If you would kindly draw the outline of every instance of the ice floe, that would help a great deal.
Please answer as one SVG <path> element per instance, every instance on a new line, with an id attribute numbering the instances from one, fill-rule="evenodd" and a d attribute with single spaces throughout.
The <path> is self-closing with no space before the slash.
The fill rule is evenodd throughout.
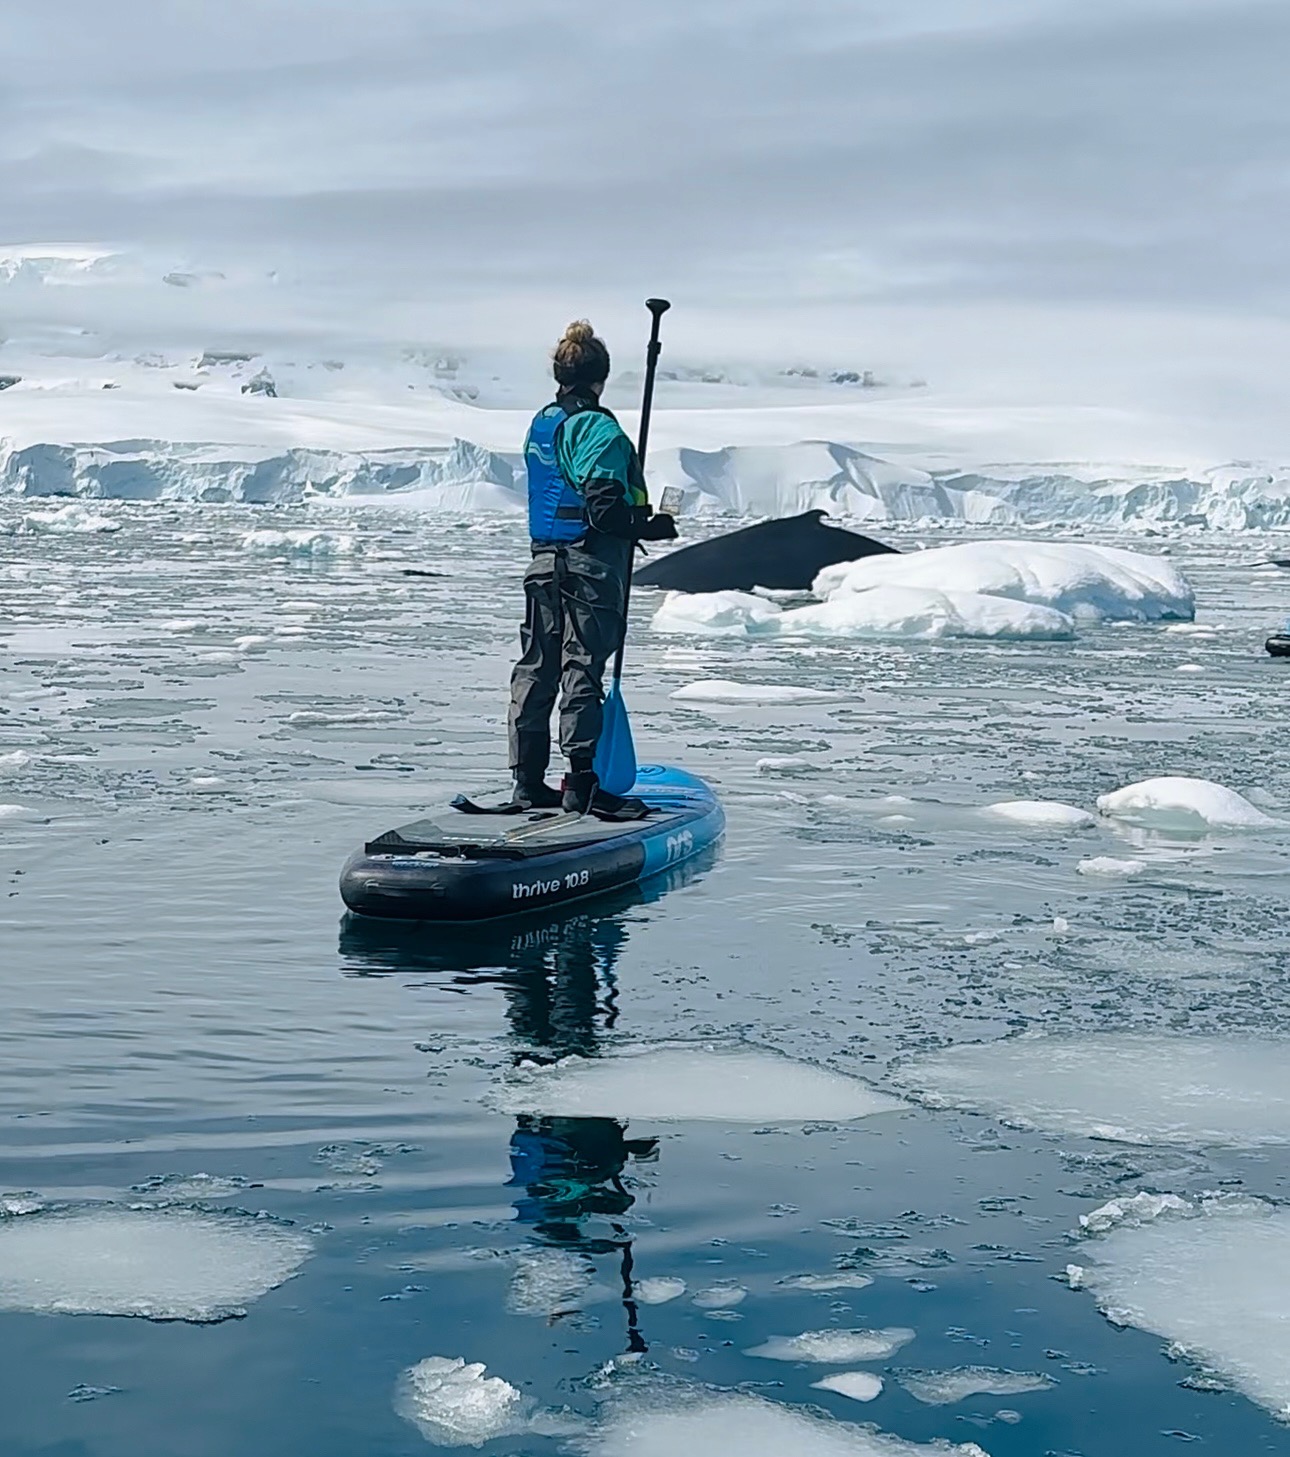
<path id="1" fill-rule="evenodd" d="M 519 1390 L 500 1377 L 486 1375 L 486 1367 L 480 1363 L 467 1363 L 461 1358 L 429 1357 L 403 1373 L 396 1398 L 396 1410 L 435 1445 L 480 1447 L 487 1442 L 526 1430 L 529 1403 Z"/>
<path id="2" fill-rule="evenodd" d="M 692 1302 L 696 1307 L 706 1310 L 728 1310 L 740 1305 L 748 1295 L 747 1288 L 731 1282 L 716 1285 L 697 1291 L 692 1298 Z"/>
<path id="3" fill-rule="evenodd" d="M 0 754 L 0 774 L 14 774 L 29 766 L 32 761 L 32 755 L 28 752 L 20 749 L 8 753 Z"/>
<path id="4" fill-rule="evenodd" d="M 25 527 L 32 532 L 58 534 L 111 534 L 122 530 L 122 523 L 95 511 L 80 503 L 74 502 L 55 510 L 28 512 L 24 518 Z"/>
<path id="5" fill-rule="evenodd" d="M 1057 829 L 1075 829 L 1087 827 L 1095 823 L 1095 816 L 1075 806 L 1053 801 L 1018 800 L 998 802 L 985 807 L 983 813 L 995 818 L 1034 828 Z"/>
<path id="6" fill-rule="evenodd" d="M 950 1405 L 975 1395 L 1009 1396 L 1049 1389 L 1056 1383 L 1052 1378 L 1041 1373 L 1015 1371 L 988 1367 L 968 1366 L 944 1370 L 906 1370 L 893 1373 L 901 1385 L 917 1400 L 927 1405 Z"/>
<path id="7" fill-rule="evenodd" d="M 815 595 L 827 601 L 880 589 L 900 588 L 985 595 L 1048 608 L 1075 619 L 1131 620 L 1190 619 L 1194 614 L 1194 592 L 1177 568 L 1166 558 L 1120 549 L 1076 543 L 1003 540 L 962 543 L 920 552 L 873 556 L 823 569 L 813 585 Z"/>
<path id="8" fill-rule="evenodd" d="M 1183 776 L 1164 776 L 1135 783 L 1097 798 L 1098 809 L 1103 815 L 1148 828 L 1191 832 L 1208 829 L 1257 829 L 1277 827 L 1281 822 L 1262 812 L 1240 794 L 1214 781 Z"/>
<path id="9" fill-rule="evenodd" d="M 1046 1131 L 1143 1144 L 1254 1146 L 1290 1144 L 1290 1043 L 1278 1038 L 1178 1036 L 1112 1033 L 1080 1037 L 1035 1035 L 953 1047 L 913 1059 L 900 1071 L 900 1081 L 935 1105 L 973 1110 Z"/>
<path id="10" fill-rule="evenodd" d="M 661 1386 L 656 1392 L 647 1391 L 617 1402 L 583 1447 L 588 1457 L 688 1457 L 699 1452 L 724 1451 L 743 1457 L 987 1457 L 975 1442 L 958 1445 L 938 1440 L 922 1446 L 863 1426 L 837 1421 L 753 1395 Z"/>
<path id="11" fill-rule="evenodd" d="M 1290 1417 L 1290 1324 L 1286 1316 L 1290 1271 L 1290 1209 L 1247 1198 L 1219 1196 L 1192 1201 L 1172 1198 L 1150 1215 L 1112 1221 L 1109 1231 L 1080 1245 L 1080 1264 L 1067 1269 L 1072 1288 L 1089 1290 L 1104 1313 L 1117 1325 L 1137 1327 L 1171 1342 L 1170 1355 L 1183 1356 L 1223 1376 L 1247 1396 L 1282 1417 Z"/>
<path id="12" fill-rule="evenodd" d="M 0 1309 L 40 1313 L 117 1315 L 205 1323 L 243 1315 L 252 1303 L 290 1278 L 312 1252 L 312 1240 L 295 1229 L 250 1215 L 209 1213 L 180 1208 L 144 1209 L 104 1206 L 73 1210 L 40 1211 L 0 1221 Z"/>
<path id="13" fill-rule="evenodd" d="M 661 1043 L 617 1050 L 595 1059 L 571 1057 L 553 1065 L 516 1068 L 485 1097 L 498 1111 L 574 1117 L 587 1116 L 760 1123 L 855 1119 L 900 1109 L 901 1101 L 854 1077 L 749 1044 Z"/>
<path id="14" fill-rule="evenodd" d="M 849 1289 L 856 1290 L 866 1288 L 874 1283 L 873 1277 L 856 1271 L 838 1271 L 825 1274 L 808 1274 L 786 1277 L 778 1282 L 783 1287 L 804 1289 L 814 1291 L 833 1291 L 841 1289 Z"/>
<path id="15" fill-rule="evenodd" d="M 808 1331 L 795 1336 L 774 1336 L 745 1353 L 750 1356 L 785 1362 L 804 1362 L 829 1365 L 886 1359 L 915 1339 L 915 1332 L 910 1328 L 897 1327 L 882 1329 L 835 1329 Z"/>
<path id="16" fill-rule="evenodd" d="M 797 686 L 742 683 L 723 679 L 709 679 L 685 685 L 669 694 L 670 698 L 677 701 L 734 705 L 792 703 L 831 699 L 837 696 L 829 691 Z"/>
<path id="17" fill-rule="evenodd" d="M 650 628 L 657 633 L 726 636 L 741 636 L 778 617 L 782 611 L 777 604 L 754 594 L 735 591 L 721 591 L 713 593 L 695 594 L 668 592 L 653 616 Z"/>
<path id="18" fill-rule="evenodd" d="M 245 533 L 242 538 L 242 548 L 247 551 L 277 556 L 329 557 L 354 554 L 357 549 L 357 541 L 353 535 L 312 528 L 295 528 L 286 530 L 261 529 Z"/>
<path id="19" fill-rule="evenodd" d="M 883 1391 L 883 1379 L 873 1373 L 865 1371 L 848 1371 L 831 1374 L 812 1384 L 812 1388 L 838 1394 L 860 1402 L 871 1402 Z"/>
<path id="20" fill-rule="evenodd" d="M 686 1293 L 687 1286 L 683 1279 L 671 1277 L 648 1277 L 637 1282 L 634 1288 L 635 1297 L 639 1303 L 646 1305 L 659 1305 L 667 1303 L 680 1297 Z"/>
<path id="21" fill-rule="evenodd" d="M 1106 856 L 1098 856 L 1080 860 L 1076 867 L 1077 873 L 1085 876 L 1112 879 L 1122 879 L 1133 878 L 1142 874 L 1149 868 L 1147 862 Z"/>

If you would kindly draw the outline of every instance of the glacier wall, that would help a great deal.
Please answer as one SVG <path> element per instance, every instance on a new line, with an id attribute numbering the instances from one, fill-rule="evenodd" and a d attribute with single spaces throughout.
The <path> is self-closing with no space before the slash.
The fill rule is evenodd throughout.
<path id="1" fill-rule="evenodd" d="M 1237 463 L 1187 476 L 1127 466 L 1099 471 L 1083 466 L 1003 466 L 961 470 L 929 470 L 849 444 L 803 440 L 794 444 L 733 446 L 710 451 L 673 447 L 652 453 L 649 472 L 655 491 L 672 484 L 683 489 L 686 511 L 772 516 L 819 508 L 849 520 L 874 524 L 948 522 L 999 527 L 1055 524 L 1230 531 L 1290 529 L 1290 470 Z M 293 503 L 317 497 L 381 499 L 429 510 L 521 510 L 524 498 L 521 457 L 458 438 L 449 445 L 356 452 L 304 448 L 237 447 L 125 439 L 99 444 L 38 443 L 14 446 L 0 440 L 0 495 L 212 502 Z"/>

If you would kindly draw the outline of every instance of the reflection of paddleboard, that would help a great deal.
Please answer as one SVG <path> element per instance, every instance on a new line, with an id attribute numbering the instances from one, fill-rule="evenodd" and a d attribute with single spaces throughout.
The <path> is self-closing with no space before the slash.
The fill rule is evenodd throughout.
<path id="1" fill-rule="evenodd" d="M 345 905 L 358 914 L 395 919 L 457 922 L 489 919 L 562 904 L 640 882 L 686 860 L 718 841 L 724 833 L 725 816 L 713 791 L 701 779 L 673 766 L 641 766 L 631 794 L 645 802 L 651 812 L 645 819 L 618 823 L 542 810 L 503 819 L 468 817 L 452 814 L 419 820 L 383 834 L 350 857 L 342 872 L 340 886 Z"/>
<path id="2" fill-rule="evenodd" d="M 1267 639 L 1265 645 L 1267 652 L 1275 657 L 1290 657 L 1290 632 L 1274 634 Z"/>

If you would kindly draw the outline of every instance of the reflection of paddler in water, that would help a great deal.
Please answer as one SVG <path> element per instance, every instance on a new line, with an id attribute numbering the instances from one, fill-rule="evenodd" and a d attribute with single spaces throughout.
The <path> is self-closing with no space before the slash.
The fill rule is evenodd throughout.
<path id="1" fill-rule="evenodd" d="M 516 1220 L 531 1227 L 535 1242 L 588 1257 L 618 1252 L 629 1349 L 640 1353 L 648 1349 L 638 1327 L 638 1308 L 634 1296 L 632 1236 L 622 1221 L 636 1200 L 623 1178 L 629 1162 L 657 1158 L 658 1139 L 627 1139 L 625 1125 L 612 1118 L 520 1115 L 511 1142 L 512 1187 L 523 1191 L 515 1199 Z M 515 1034 L 524 1044 L 516 1060 L 555 1060 L 572 1054 L 595 1055 L 600 1031 L 613 1027 L 617 1014 L 614 966 L 627 934 L 622 922 L 583 915 L 561 922 L 542 954 L 542 965 L 507 983 L 508 1012 Z"/>
<path id="2" fill-rule="evenodd" d="M 603 1033 L 614 1028 L 618 1013 L 615 967 L 629 933 L 622 914 L 703 873 L 715 857 L 705 854 L 650 882 L 598 900 L 595 909 L 538 914 L 487 926 L 453 928 L 382 922 L 351 916 L 343 922 L 340 949 L 352 974 L 447 973 L 463 983 L 492 982 L 503 986 L 518 1061 L 555 1061 L 570 1055 L 595 1056 Z M 628 1166 L 657 1158 L 658 1139 L 628 1139 L 625 1124 L 611 1118 L 519 1115 L 510 1145 L 516 1221 L 529 1227 L 534 1245 L 588 1260 L 617 1253 L 629 1351 L 647 1350 L 638 1326 L 631 1229 L 624 1223 L 635 1201 Z M 575 1312 L 572 1305 L 545 1311 L 551 1321 Z"/>

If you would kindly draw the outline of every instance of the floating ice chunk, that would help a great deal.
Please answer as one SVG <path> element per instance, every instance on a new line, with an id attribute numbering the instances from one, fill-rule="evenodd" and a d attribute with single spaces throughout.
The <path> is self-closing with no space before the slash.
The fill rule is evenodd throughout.
<path id="1" fill-rule="evenodd" d="M 139 1316 L 152 1319 L 211 1322 L 245 1314 L 250 1304 L 291 1277 L 313 1250 L 311 1240 L 295 1230 L 248 1215 L 212 1214 L 182 1209 L 131 1209 L 106 1206 L 35 1214 L 0 1223 L 0 1309 L 40 1313 Z"/>
<path id="2" fill-rule="evenodd" d="M 692 1299 L 695 1306 L 707 1310 L 724 1310 L 731 1309 L 741 1304 L 748 1295 L 747 1289 L 734 1283 L 726 1283 L 706 1288 L 695 1293 Z"/>
<path id="3" fill-rule="evenodd" d="M 244 653 L 258 652 L 273 641 L 272 637 L 261 634 L 247 634 L 234 639 L 233 644 L 234 650 Z"/>
<path id="4" fill-rule="evenodd" d="M 669 697 L 676 701 L 724 704 L 760 704 L 793 703 L 829 699 L 837 696 L 831 692 L 811 688 L 782 685 L 749 684 L 713 679 L 686 685 L 672 692 Z"/>
<path id="5" fill-rule="evenodd" d="M 1131 878 L 1146 872 L 1149 867 L 1145 861 L 1136 861 L 1106 856 L 1098 856 L 1079 861 L 1076 867 L 1077 873 L 1087 876 L 1110 878 Z"/>
<path id="6" fill-rule="evenodd" d="M 744 636 L 748 631 L 779 616 L 781 610 L 778 605 L 753 594 L 734 591 L 722 591 L 713 593 L 693 594 L 669 591 L 655 613 L 650 625 L 653 631 L 665 634 Z"/>
<path id="7" fill-rule="evenodd" d="M 586 1258 L 567 1250 L 551 1248 L 530 1251 L 519 1255 L 508 1295 L 507 1307 L 512 1313 L 546 1318 L 580 1309 L 594 1281 L 594 1268 Z"/>
<path id="8" fill-rule="evenodd" d="M 0 803 L 0 821 L 28 823 L 40 821 L 44 818 L 36 810 L 14 803 Z"/>
<path id="9" fill-rule="evenodd" d="M 1071 617 L 1147 621 L 1172 618 L 1190 619 L 1194 613 L 1194 591 L 1169 560 L 1122 549 L 1095 547 L 1083 543 L 1004 541 L 964 543 L 915 553 L 874 556 L 825 568 L 812 584 L 815 595 L 828 600 L 881 588 L 911 588 L 986 595 L 1049 608 Z"/>
<path id="10" fill-rule="evenodd" d="M 1269 828 L 1281 823 L 1258 809 L 1240 794 L 1212 781 L 1182 776 L 1166 776 L 1138 782 L 1099 797 L 1096 805 L 1102 814 L 1149 828 L 1195 831 L 1207 828 Z"/>
<path id="11" fill-rule="evenodd" d="M 833 1291 L 841 1289 L 863 1289 L 875 1283 L 872 1276 L 850 1270 L 825 1274 L 808 1274 L 786 1277 L 778 1282 L 781 1286 L 816 1291 Z"/>
<path id="12" fill-rule="evenodd" d="M 297 528 L 288 530 L 261 529 L 244 534 L 241 547 L 246 551 L 279 556 L 301 556 L 322 557 L 354 554 L 357 545 L 355 536 L 310 528 Z"/>
<path id="13" fill-rule="evenodd" d="M 663 1043 L 619 1050 L 595 1059 L 570 1057 L 554 1065 L 516 1069 L 486 1097 L 491 1106 L 502 1112 L 574 1117 L 595 1116 L 758 1123 L 856 1119 L 901 1108 L 904 1104 L 859 1079 L 748 1044 Z"/>
<path id="14" fill-rule="evenodd" d="M 809 760 L 796 756 L 765 756 L 756 761 L 755 768 L 758 773 L 775 774 L 803 774 L 813 772 L 815 767 Z"/>
<path id="15" fill-rule="evenodd" d="M 72 503 L 54 511 L 37 511 L 28 513 L 25 518 L 27 529 L 36 532 L 59 534 L 98 534 L 113 533 L 121 530 L 121 523 L 94 511 L 81 503 Z"/>
<path id="16" fill-rule="evenodd" d="M 198 619 L 187 618 L 170 620 L 162 624 L 162 630 L 177 635 L 193 633 L 202 629 L 203 623 Z"/>
<path id="17" fill-rule="evenodd" d="M 661 1386 L 656 1392 L 646 1391 L 618 1403 L 585 1446 L 589 1457 L 690 1457 L 697 1452 L 724 1451 L 743 1457 L 987 1457 L 975 1443 L 955 1445 L 941 1441 L 918 1445 L 850 1423 L 839 1422 L 755 1396 Z"/>
<path id="18" fill-rule="evenodd" d="M 851 1371 L 832 1374 L 812 1384 L 812 1388 L 836 1393 L 860 1402 L 870 1402 L 880 1395 L 883 1388 L 883 1381 L 881 1377 L 866 1371 Z"/>
<path id="19" fill-rule="evenodd" d="M 751 625 L 748 630 L 785 635 L 852 638 L 1065 640 L 1075 636 L 1071 618 L 1051 608 L 977 593 L 944 591 L 930 587 L 876 586 L 872 590 L 840 594 L 824 602 L 788 610 L 771 619 Z"/>
<path id="20" fill-rule="evenodd" d="M 12 752 L 0 755 L 0 774 L 11 774 L 16 773 L 27 767 L 32 761 L 32 754 L 20 749 Z"/>
<path id="21" fill-rule="evenodd" d="M 1195 673 L 1199 673 L 1204 671 L 1203 665 L 1194 663 L 1188 663 L 1177 666 L 1176 672 Z"/>
<path id="22" fill-rule="evenodd" d="M 875 1330 L 860 1329 L 808 1331 L 792 1337 L 776 1336 L 745 1352 L 750 1356 L 786 1362 L 809 1362 L 819 1364 L 845 1364 L 851 1362 L 885 1359 L 913 1340 L 916 1332 L 908 1328 L 888 1328 Z"/>
<path id="23" fill-rule="evenodd" d="M 687 1286 L 683 1278 L 651 1277 L 637 1282 L 635 1286 L 635 1296 L 639 1303 L 647 1305 L 658 1305 L 670 1302 L 685 1294 Z"/>
<path id="24" fill-rule="evenodd" d="M 1143 1191 L 1132 1197 L 1111 1200 L 1088 1214 L 1079 1216 L 1080 1227 L 1091 1234 L 1103 1233 L 1120 1224 L 1137 1224 L 1149 1222 L 1169 1212 L 1185 1212 L 1191 1207 L 1186 1201 L 1173 1194 L 1158 1195 Z"/>
<path id="25" fill-rule="evenodd" d="M 1082 1037 L 1024 1036 L 983 1044 L 966 1044 L 916 1058 L 901 1071 L 902 1081 L 933 1103 L 978 1111 L 1047 1131 L 1128 1142 L 1245 1147 L 1290 1144 L 1290 1042 L 1277 1038 L 1173 1036 L 1123 1033 Z"/>
<path id="26" fill-rule="evenodd" d="M 428 1357 L 404 1373 L 396 1397 L 396 1410 L 431 1442 L 446 1447 L 480 1447 L 489 1441 L 526 1430 L 526 1401 L 519 1390 L 499 1376 L 488 1377 L 483 1363 L 467 1363 L 461 1358 Z"/>
<path id="27" fill-rule="evenodd" d="M 286 723 L 292 727 L 303 728 L 358 727 L 390 724 L 400 717 L 397 713 L 387 710 L 362 710 L 357 709 L 337 712 L 300 710 L 287 714 Z"/>
<path id="28" fill-rule="evenodd" d="M 1082 1245 L 1080 1277 L 1071 1288 L 1087 1288 L 1113 1323 L 1146 1330 L 1174 1344 L 1172 1350 L 1226 1376 L 1241 1392 L 1282 1417 L 1290 1416 L 1290 1324 L 1286 1317 L 1286 1292 L 1290 1284 L 1290 1210 L 1249 1199 L 1210 1199 L 1189 1207 L 1184 1200 L 1147 1222 L 1114 1225 L 1109 1232 Z"/>
<path id="29" fill-rule="evenodd" d="M 1084 828 L 1095 823 L 1095 816 L 1077 807 L 1054 801 L 1016 800 L 995 803 L 985 807 L 982 813 L 1011 822 L 1037 828 L 1070 829 Z"/>
<path id="30" fill-rule="evenodd" d="M 940 1371 L 922 1370 L 907 1370 L 894 1373 L 902 1386 L 917 1400 L 928 1405 L 949 1405 L 975 1395 L 1009 1396 L 1047 1389 L 1056 1384 L 1051 1377 L 1038 1373 L 970 1366 Z"/>

